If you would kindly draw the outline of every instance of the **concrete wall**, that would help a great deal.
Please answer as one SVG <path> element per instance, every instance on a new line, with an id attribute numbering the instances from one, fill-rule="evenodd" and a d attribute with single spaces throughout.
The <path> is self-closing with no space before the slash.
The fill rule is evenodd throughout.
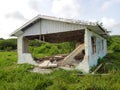
<path id="1" fill-rule="evenodd" d="M 20 64 L 24 63 L 28 63 L 33 65 L 37 65 L 37 64 L 33 59 L 32 55 L 31 54 L 27 52 L 27 48 L 28 42 L 25 38 L 22 37 L 24 36 L 19 36 L 17 40 L 17 47 L 18 51 L 17 49 L 18 53 L 18 63 Z"/>
<path id="2" fill-rule="evenodd" d="M 40 19 L 40 21 L 36 23 L 32 26 L 28 28 L 24 31 L 23 36 L 36 35 L 44 34 L 53 33 L 61 32 L 70 31 L 84 29 L 84 26 L 82 26 L 78 24 L 65 23 L 65 22 L 54 21 L 42 19 L 41 21 Z"/>
<path id="3" fill-rule="evenodd" d="M 107 53 L 107 43 L 106 39 L 93 32 L 88 30 L 89 29 L 86 29 L 87 39 L 89 40 L 86 40 L 86 51 L 88 58 L 89 65 L 90 67 L 96 65 L 97 65 L 98 59 L 99 58 L 100 58 L 104 57 Z M 91 37 L 93 36 L 97 37 L 96 38 L 96 54 L 95 52 L 93 55 L 92 50 Z M 104 49 L 102 49 L 102 39 L 104 43 Z"/>
<path id="4" fill-rule="evenodd" d="M 90 68 L 89 66 L 88 57 L 88 33 L 86 28 L 85 30 L 84 39 L 85 51 L 85 55 L 83 61 L 78 64 L 79 65 L 75 67 L 77 68 L 75 69 L 80 70 L 84 72 L 88 73 Z"/>
<path id="5" fill-rule="evenodd" d="M 85 40 L 84 38 L 85 46 L 85 55 L 83 61 L 75 68 L 81 70 L 85 72 L 89 72 L 90 68 L 95 65 L 97 65 L 98 59 L 99 58 L 100 58 L 104 57 L 107 53 L 107 43 L 106 39 L 105 39 L 97 34 L 91 31 L 89 31 L 86 27 L 85 34 Z M 97 37 L 96 38 L 96 53 L 93 54 L 92 51 L 91 37 L 93 36 Z M 104 43 L 104 49 L 102 49 L 102 39 Z"/>

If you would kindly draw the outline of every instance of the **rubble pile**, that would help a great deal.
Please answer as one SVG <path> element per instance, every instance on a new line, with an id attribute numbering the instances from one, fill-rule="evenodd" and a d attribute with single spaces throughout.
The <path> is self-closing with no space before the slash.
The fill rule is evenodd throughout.
<path id="1" fill-rule="evenodd" d="M 49 60 L 51 62 L 56 62 L 54 61 L 58 62 L 64 59 L 67 55 L 68 54 L 62 54 L 60 55 L 51 56 L 47 57 L 49 56 L 43 58 L 35 59 L 36 62 L 40 63 L 44 61 Z"/>
<path id="2" fill-rule="evenodd" d="M 62 55 L 51 56 L 37 59 L 34 60 L 38 63 L 40 64 L 38 66 L 41 68 L 54 68 L 60 66 L 61 62 L 67 55 L 68 54 L 60 54 Z"/>

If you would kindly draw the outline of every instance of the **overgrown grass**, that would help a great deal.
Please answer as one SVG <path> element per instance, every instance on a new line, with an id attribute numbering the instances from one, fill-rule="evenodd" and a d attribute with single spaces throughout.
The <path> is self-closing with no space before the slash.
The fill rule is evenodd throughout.
<path id="1" fill-rule="evenodd" d="M 102 69 L 101 67 L 98 72 L 101 73 L 119 73 L 120 71 L 120 52 L 112 52 L 108 53 L 103 59 L 102 58 L 100 63 L 103 63 Z"/>
<path id="2" fill-rule="evenodd" d="M 40 46 L 29 46 L 29 52 L 31 52 L 34 58 L 38 58 L 48 56 L 59 54 L 67 54 L 71 52 L 73 49 L 74 51 L 75 46 L 75 42 L 66 42 L 62 43 L 53 44 L 49 43 L 41 43 Z"/>
<path id="3" fill-rule="evenodd" d="M 60 70 L 56 70 L 50 74 L 46 74 L 42 75 L 43 74 L 33 73 L 29 72 L 30 69 L 34 67 L 34 66 L 26 64 L 21 65 L 17 65 L 17 56 L 16 52 L 0 52 L 0 90 L 120 90 L 120 61 L 119 63 L 120 57 L 120 53 L 118 52 L 113 52 L 108 54 L 105 58 L 105 62 L 108 63 L 112 63 L 112 66 L 111 64 L 107 64 L 111 66 L 109 66 L 105 65 L 105 71 L 103 66 L 103 69 L 102 67 L 100 72 L 99 70 L 98 73 L 107 73 L 110 75 L 90 75 L 88 74 L 80 76 L 81 72 L 79 71 L 70 71 Z M 115 67 L 115 71 L 114 73 L 114 69 Z"/>
<path id="4" fill-rule="evenodd" d="M 1 38 L 0 43 L 0 51 L 7 51 L 16 50 L 17 46 L 17 40 L 15 39 L 7 39 L 3 40 L 5 39 L 2 40 Z"/>
<path id="5" fill-rule="evenodd" d="M 17 65 L 17 57 L 16 52 L 0 52 L 0 58 L 1 56 L 0 61 L 0 90 L 39 90 L 38 88 L 42 88 L 41 90 L 43 90 L 48 86 L 52 84 L 52 81 L 47 77 L 46 76 L 35 73 L 30 73 L 29 70 L 34 67 L 31 65 L 25 64 L 21 65 Z"/>
<path id="6" fill-rule="evenodd" d="M 100 63 L 104 63 L 104 65 L 96 72 L 100 75 L 91 75 L 89 74 L 83 75 L 82 76 L 80 71 L 70 71 L 60 70 L 56 70 L 50 74 L 44 74 L 44 75 L 37 73 L 31 73 L 30 70 L 35 67 L 34 66 L 26 64 L 18 65 L 17 62 L 17 53 L 15 52 L 0 52 L 0 90 L 120 90 L 120 55 L 119 48 L 116 48 L 116 46 L 119 47 L 119 42 L 118 44 L 120 38 L 115 36 L 116 39 L 115 40 L 113 39 L 109 40 L 108 45 L 109 43 L 109 49 L 110 49 L 108 54 L 103 60 L 102 58 Z M 30 51 L 32 51 L 33 56 L 38 58 L 41 57 L 58 54 L 71 52 L 74 48 L 74 43 L 70 43 L 54 44 L 55 45 L 51 44 L 47 43 L 48 44 L 40 43 L 34 43 L 34 40 L 31 44 L 30 49 Z M 100 74 L 104 74 L 105 73 L 109 75 L 102 75 Z M 6 44 L 6 42 L 4 42 L 3 45 Z M 10 43 L 10 45 L 14 45 L 12 44 Z M 42 47 L 37 47 L 40 46 Z"/>

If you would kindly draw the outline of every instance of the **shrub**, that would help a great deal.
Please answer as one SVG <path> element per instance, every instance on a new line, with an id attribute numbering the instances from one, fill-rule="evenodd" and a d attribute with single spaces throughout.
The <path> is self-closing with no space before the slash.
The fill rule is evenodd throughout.
<path id="1" fill-rule="evenodd" d="M 113 48 L 112 46 L 113 51 L 120 52 L 120 44 L 114 44 Z"/>
<path id="2" fill-rule="evenodd" d="M 37 46 L 36 47 L 43 45 L 41 44 L 44 44 L 44 42 L 37 40 L 30 40 L 29 42 L 29 46 L 35 46 L 33 47 Z"/>
<path id="3" fill-rule="evenodd" d="M 116 36 L 110 36 L 110 37 L 107 42 L 108 44 L 108 49 L 111 50 L 115 51 L 120 52 L 120 36 L 118 35 L 114 35 Z"/>
<path id="4" fill-rule="evenodd" d="M 75 47 L 75 43 L 73 42 L 67 42 L 54 44 L 48 43 L 43 43 L 45 42 L 41 43 L 41 45 L 39 46 L 34 46 L 36 47 L 31 46 L 30 45 L 29 50 L 32 54 L 34 58 L 41 58 L 38 56 L 46 56 L 47 54 L 47 56 L 59 54 L 63 54 L 70 53 Z"/>
<path id="5" fill-rule="evenodd" d="M 17 43 L 16 39 L 7 39 L 5 40 L 0 40 L 0 50 L 10 51 L 11 50 L 15 50 L 17 47 Z"/>

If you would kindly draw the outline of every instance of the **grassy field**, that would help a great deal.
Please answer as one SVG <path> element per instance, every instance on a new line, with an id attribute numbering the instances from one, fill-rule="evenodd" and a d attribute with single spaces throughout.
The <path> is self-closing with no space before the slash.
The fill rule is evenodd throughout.
<path id="1" fill-rule="evenodd" d="M 98 73 L 104 74 L 102 73 L 106 73 L 109 75 L 92 75 L 88 74 L 80 76 L 81 72 L 79 71 L 70 71 L 60 70 L 56 70 L 50 74 L 44 74 L 44 75 L 37 73 L 32 73 L 28 70 L 31 70 L 34 66 L 29 65 L 25 64 L 21 65 L 17 65 L 17 53 L 15 52 L 0 52 L 0 90 L 120 90 L 120 52 L 114 52 L 108 53 L 108 54 L 104 59 L 99 61 L 104 62 L 104 64 L 102 68 L 96 73 L 100 74 Z"/>

